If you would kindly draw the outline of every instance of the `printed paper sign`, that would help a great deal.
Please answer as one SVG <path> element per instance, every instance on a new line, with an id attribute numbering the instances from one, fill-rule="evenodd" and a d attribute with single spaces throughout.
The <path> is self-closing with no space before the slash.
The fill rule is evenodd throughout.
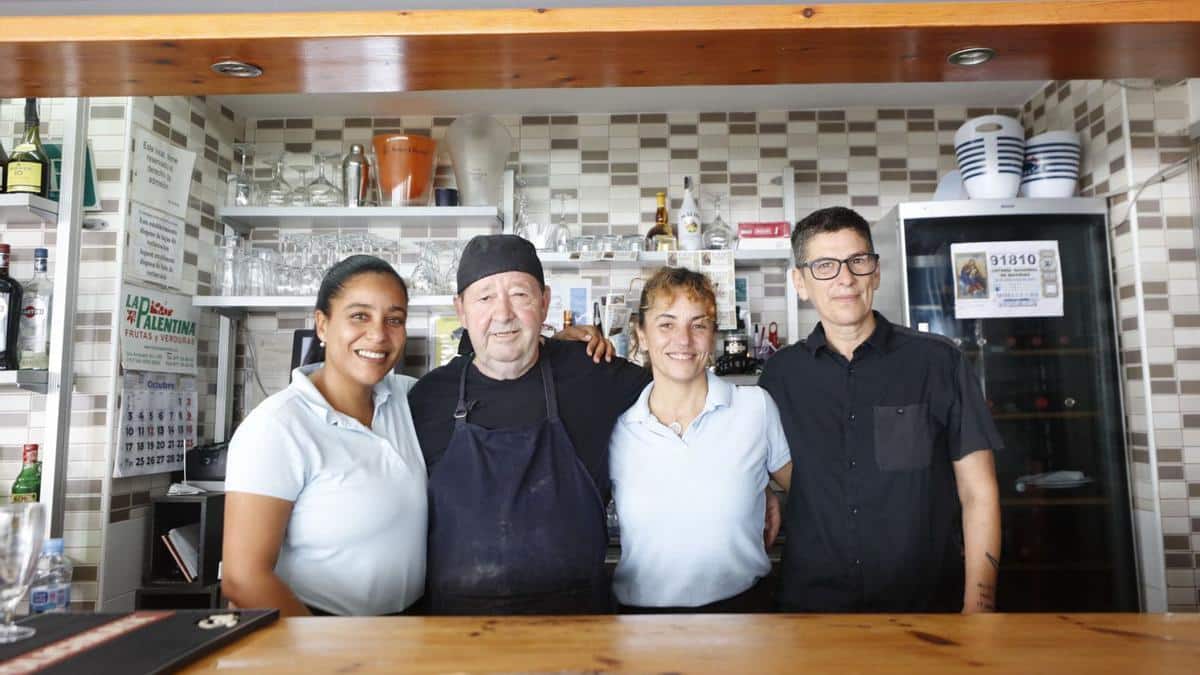
<path id="1" fill-rule="evenodd" d="M 190 297 L 142 288 L 127 284 L 123 309 L 124 319 L 121 323 L 121 342 L 122 366 L 127 370 L 136 370 L 192 374 L 196 373 L 196 322 Z"/>
<path id="2" fill-rule="evenodd" d="M 181 291 L 184 246 L 185 220 L 154 210 L 133 202 L 130 212 L 130 222 L 129 273 L 136 278 L 157 283 Z"/>
<path id="3" fill-rule="evenodd" d="M 189 192 L 196 156 L 193 152 L 180 148 L 140 127 L 133 127 L 134 142 L 131 199 L 179 218 L 186 217 Z"/>
<path id="4" fill-rule="evenodd" d="M 959 243 L 951 245 L 955 295 L 955 318 L 960 319 L 1016 317 L 1063 317 L 1061 261 L 1057 241 L 1002 241 L 998 242 Z"/>

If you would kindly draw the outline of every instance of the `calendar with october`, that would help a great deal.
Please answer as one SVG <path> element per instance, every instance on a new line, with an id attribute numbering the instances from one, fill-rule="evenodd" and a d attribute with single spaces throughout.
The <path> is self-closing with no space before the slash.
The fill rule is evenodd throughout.
<path id="1" fill-rule="evenodd" d="M 1062 270 L 1057 240 L 1011 241 L 967 242 L 950 244 L 956 319 L 1035 317 L 1063 317 Z"/>
<path id="2" fill-rule="evenodd" d="M 113 472 L 114 477 L 125 477 L 183 470 L 185 453 L 196 445 L 196 422 L 198 410 L 195 377 L 164 373 L 129 371 L 124 376 L 120 416 L 122 421 Z"/>

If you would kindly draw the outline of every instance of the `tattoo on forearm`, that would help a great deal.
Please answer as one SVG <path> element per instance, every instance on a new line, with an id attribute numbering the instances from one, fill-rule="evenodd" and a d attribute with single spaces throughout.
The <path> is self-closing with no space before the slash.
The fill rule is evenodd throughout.
<path id="1" fill-rule="evenodd" d="M 977 583 L 978 597 L 976 607 L 981 610 L 994 610 L 995 606 L 995 586 L 990 584 Z"/>
<path id="2" fill-rule="evenodd" d="M 996 557 L 989 553 L 985 552 L 987 559 L 991 564 L 994 570 L 998 571 L 999 567 L 999 562 Z"/>

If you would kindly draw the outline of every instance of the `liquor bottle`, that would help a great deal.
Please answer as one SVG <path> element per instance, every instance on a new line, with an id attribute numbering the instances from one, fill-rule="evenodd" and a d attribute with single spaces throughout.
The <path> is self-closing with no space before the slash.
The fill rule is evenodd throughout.
<path id="1" fill-rule="evenodd" d="M 703 248 L 703 236 L 699 212 L 693 192 L 691 178 L 684 177 L 684 194 L 678 217 L 678 237 L 680 250 L 699 250 Z"/>
<path id="2" fill-rule="evenodd" d="M 23 369 L 44 370 L 48 368 L 49 358 L 49 323 L 52 298 L 53 284 L 47 273 L 47 248 L 36 248 L 34 252 L 34 276 L 24 287 L 18 342 L 18 357 L 19 367 Z"/>
<path id="3" fill-rule="evenodd" d="M 9 267 L 10 245 L 0 243 L 0 370 L 16 370 L 18 366 L 18 341 L 22 303 L 22 286 L 9 277 Z"/>
<path id="4" fill-rule="evenodd" d="M 6 180 L 8 157 L 3 147 L 3 144 L 0 144 L 0 194 L 7 192 L 6 185 Z"/>
<path id="5" fill-rule="evenodd" d="M 666 192 L 656 192 L 657 205 L 655 216 L 655 224 L 646 236 L 646 249 L 650 251 L 667 250 L 674 250 L 677 246 L 676 239 L 669 222 L 666 204 Z"/>
<path id="6" fill-rule="evenodd" d="M 25 131 L 22 141 L 14 149 L 5 168 L 6 190 L 12 193 L 28 193 L 46 197 L 50 186 L 49 174 L 50 162 L 41 143 L 36 99 L 27 97 L 25 109 Z"/>
<path id="7" fill-rule="evenodd" d="M 39 446 L 35 444 L 25 444 L 23 448 L 23 457 L 22 468 L 12 485 L 11 494 L 12 503 L 33 502 L 38 502 L 40 495 L 41 468 L 38 459 L 38 452 Z"/>

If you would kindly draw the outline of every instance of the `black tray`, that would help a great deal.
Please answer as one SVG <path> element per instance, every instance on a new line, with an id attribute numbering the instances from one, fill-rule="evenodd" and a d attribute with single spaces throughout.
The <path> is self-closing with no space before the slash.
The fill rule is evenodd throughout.
<path id="1" fill-rule="evenodd" d="M 33 637 L 15 643 L 0 645 L 0 672 L 9 670 L 64 675 L 106 673 L 138 674 L 170 672 L 277 619 L 279 610 L 164 610 L 121 613 L 42 614 L 28 617 L 17 622 L 38 629 Z M 220 617 L 233 617 L 237 622 L 230 627 Z"/>

